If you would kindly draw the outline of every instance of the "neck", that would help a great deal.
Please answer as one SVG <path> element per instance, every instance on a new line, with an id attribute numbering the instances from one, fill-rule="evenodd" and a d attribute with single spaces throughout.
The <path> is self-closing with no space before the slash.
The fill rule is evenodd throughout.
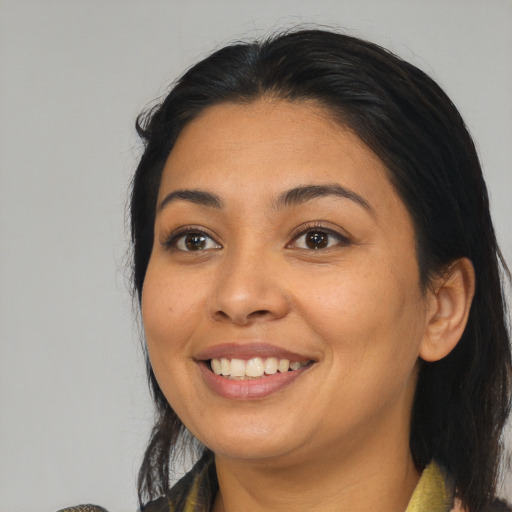
<path id="1" fill-rule="evenodd" d="M 311 512 L 348 510 L 355 512 L 373 510 L 386 510 L 405 511 L 410 498 L 419 478 L 407 445 L 400 447 L 391 442 L 386 445 L 381 439 L 379 448 L 368 443 L 362 453 L 360 446 L 351 453 L 332 450 L 329 456 L 301 458 L 282 457 L 277 460 L 239 460 L 216 456 L 216 466 L 219 483 L 219 490 L 213 512 L 233 512 L 244 510 L 263 512 L 281 511 L 296 512 L 307 510 Z"/>

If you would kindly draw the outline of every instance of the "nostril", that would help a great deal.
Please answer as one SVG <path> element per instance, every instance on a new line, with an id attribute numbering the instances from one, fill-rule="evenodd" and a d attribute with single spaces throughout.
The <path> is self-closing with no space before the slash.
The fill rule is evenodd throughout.
<path id="1" fill-rule="evenodd" d="M 258 310 L 249 314 L 249 317 L 259 317 L 264 316 L 270 313 L 268 310 Z"/>
<path id="2" fill-rule="evenodd" d="M 208 311 L 211 318 L 215 321 L 231 321 L 237 324 L 244 325 L 251 322 L 281 318 L 287 314 L 289 306 L 287 298 L 273 280 L 257 283 L 250 281 L 242 287 L 238 286 L 240 280 L 231 275 L 216 287 L 208 301 Z"/>
<path id="3" fill-rule="evenodd" d="M 230 315 L 230 314 L 222 310 L 217 311 L 214 316 L 217 321 L 222 321 L 230 319 L 237 323 L 237 324 L 244 325 L 261 318 L 271 315 L 271 311 L 264 309 L 252 311 L 248 314 L 239 314 L 239 315 L 235 312 Z"/>

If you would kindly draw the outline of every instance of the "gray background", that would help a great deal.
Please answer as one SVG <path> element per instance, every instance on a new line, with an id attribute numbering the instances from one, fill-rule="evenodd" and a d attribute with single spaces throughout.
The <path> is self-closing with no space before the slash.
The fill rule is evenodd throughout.
<path id="1" fill-rule="evenodd" d="M 207 1 L 191 0 L 0 0 L 0 511 L 41 512 L 84 501 L 99 503 L 115 512 L 135 510 L 135 477 L 153 413 L 147 395 L 136 321 L 126 283 L 127 234 L 124 217 L 128 183 L 141 147 L 132 129 L 135 116 L 146 103 L 163 93 L 172 79 L 212 49 L 239 37 L 261 35 L 277 28 L 308 22 L 344 27 L 347 32 L 374 40 L 417 64 L 438 80 L 461 110 L 477 142 L 489 185 L 498 232 L 507 260 L 512 262 L 512 235 L 509 227 L 512 217 L 512 2 L 508 0 L 313 0 Z M 502 491 L 512 500 L 511 474 L 508 487 Z"/>

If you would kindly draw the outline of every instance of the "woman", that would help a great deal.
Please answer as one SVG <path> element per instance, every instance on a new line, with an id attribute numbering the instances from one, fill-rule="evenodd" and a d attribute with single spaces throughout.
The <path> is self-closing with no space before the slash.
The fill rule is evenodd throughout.
<path id="1" fill-rule="evenodd" d="M 318 30 L 288 32 L 265 41 L 228 45 L 193 67 L 179 80 L 161 104 L 139 119 L 138 128 L 146 146 L 134 178 L 131 206 L 135 288 L 141 305 L 148 356 L 149 379 L 157 407 L 157 418 L 139 476 L 139 497 L 144 510 L 224 511 L 371 510 L 394 511 L 501 510 L 494 498 L 501 452 L 500 436 L 510 407 L 512 365 L 500 276 L 508 273 L 498 248 L 490 216 L 487 193 L 476 151 L 459 113 L 439 87 L 423 72 L 376 45 L 344 35 Z M 183 479 L 170 489 L 170 468 L 184 445 L 192 445 L 197 439 L 201 458 Z"/>
<path id="2" fill-rule="evenodd" d="M 421 71 L 373 44 L 335 33 L 316 30 L 287 33 L 263 42 L 237 44 L 223 48 L 193 67 L 181 78 L 161 105 L 139 120 L 138 128 L 147 145 L 134 179 L 131 211 L 135 285 L 141 304 L 150 364 L 147 369 L 159 413 L 139 476 L 141 503 L 168 494 L 147 507 L 147 511 L 171 504 L 178 510 L 448 510 L 452 507 L 470 511 L 487 510 L 493 498 L 501 450 L 500 435 L 510 406 L 511 360 L 500 280 L 500 263 L 505 271 L 490 219 L 486 189 L 474 145 L 456 109 L 439 87 Z M 173 491 L 168 489 L 169 467 L 187 428 L 205 448 L 201 462 Z M 438 481 L 438 492 L 426 493 L 423 489 Z"/>

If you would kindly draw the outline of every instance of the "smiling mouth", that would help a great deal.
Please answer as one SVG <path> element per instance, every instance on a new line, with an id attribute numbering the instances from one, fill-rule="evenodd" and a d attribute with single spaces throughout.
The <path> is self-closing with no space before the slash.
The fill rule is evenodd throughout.
<path id="1" fill-rule="evenodd" d="M 297 371 L 313 363 L 311 360 L 293 361 L 286 359 L 271 357 L 264 358 L 260 357 L 255 357 L 247 360 L 235 358 L 214 358 L 209 361 L 209 369 L 216 375 L 232 380 L 248 380 L 259 379 L 266 376 L 274 375 L 277 373 L 284 373 Z"/>

